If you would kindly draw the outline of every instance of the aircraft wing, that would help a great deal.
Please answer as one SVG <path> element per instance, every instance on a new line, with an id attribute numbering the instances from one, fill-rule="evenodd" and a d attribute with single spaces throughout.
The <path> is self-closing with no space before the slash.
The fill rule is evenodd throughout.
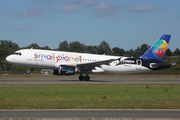
<path id="1" fill-rule="evenodd" d="M 86 72 L 91 71 L 94 69 L 96 68 L 94 67 L 101 67 L 101 65 L 109 65 L 109 63 L 116 60 L 120 60 L 122 58 L 117 58 L 119 59 L 111 59 L 100 61 L 91 62 L 85 63 L 80 63 L 76 65 L 80 71 L 88 71 Z"/>

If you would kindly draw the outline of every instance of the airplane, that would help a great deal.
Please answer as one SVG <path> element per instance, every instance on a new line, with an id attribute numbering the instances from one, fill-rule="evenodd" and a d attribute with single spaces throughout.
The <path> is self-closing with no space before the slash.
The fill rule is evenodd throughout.
<path id="1" fill-rule="evenodd" d="M 28 49 L 23 49 L 16 51 L 12 54 L 6 57 L 6 61 L 13 64 L 21 66 L 25 66 L 29 68 L 34 67 L 45 69 L 52 69 L 54 75 L 73 75 L 78 72 L 80 73 L 79 80 L 81 81 L 86 80 L 84 81 L 89 81 L 90 79 L 89 73 L 102 73 L 119 74 L 123 74 L 142 73 L 167 68 L 172 66 L 172 64 L 163 62 L 166 51 L 168 48 L 168 46 L 171 36 L 172 35 L 164 34 L 141 56 L 137 58 L 126 57 L 122 56 L 98 55 L 96 54 L 78 53 L 73 52 L 57 51 L 50 50 L 32 49 L 34 48 Z M 27 78 L 30 74 L 29 70 L 28 69 L 25 75 Z M 85 76 L 82 75 L 85 74 Z"/>

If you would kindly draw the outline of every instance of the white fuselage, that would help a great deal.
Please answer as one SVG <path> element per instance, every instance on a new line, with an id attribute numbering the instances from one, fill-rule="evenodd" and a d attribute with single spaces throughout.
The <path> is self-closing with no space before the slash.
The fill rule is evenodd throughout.
<path id="1" fill-rule="evenodd" d="M 93 54 L 80 53 L 70 52 L 56 51 L 48 50 L 28 49 L 22 49 L 24 50 L 19 50 L 15 52 L 15 54 L 10 55 L 5 59 L 9 62 L 18 65 L 30 67 L 34 67 L 50 69 L 58 69 L 59 65 L 64 65 L 75 66 L 78 70 L 77 65 L 79 65 L 80 64 L 96 62 L 111 59 L 118 59 L 120 56 L 99 55 Z M 142 66 L 142 64 L 141 63 L 135 64 L 128 63 L 119 65 L 117 67 L 117 62 L 118 64 L 119 60 L 115 60 L 107 65 L 103 64 L 99 66 L 92 70 L 92 72 L 102 72 L 116 74 L 138 73 L 150 71 L 152 71 L 146 67 Z M 122 60 L 128 57 L 121 57 L 121 59 Z"/>

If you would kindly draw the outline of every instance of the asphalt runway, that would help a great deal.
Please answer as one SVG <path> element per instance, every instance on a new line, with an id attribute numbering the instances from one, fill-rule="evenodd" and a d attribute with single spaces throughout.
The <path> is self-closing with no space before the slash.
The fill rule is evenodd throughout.
<path id="1" fill-rule="evenodd" d="M 89 118 L 103 118 L 110 119 L 108 118 L 115 119 L 113 118 L 132 119 L 172 119 L 179 119 L 180 117 L 180 110 L 4 110 L 6 111 L 2 110 L 0 112 L 0 118 L 24 118 L 44 118 L 48 119 L 57 118 L 66 118 L 64 119 L 71 118 Z"/>
<path id="2" fill-rule="evenodd" d="M 39 84 L 58 84 L 176 84 L 174 85 L 180 84 L 180 78 L 92 78 L 92 80 L 88 81 L 80 81 L 75 78 L 29 78 L 31 77 L 27 78 L 25 77 L 23 78 L 12 78 L 0 79 L 0 83 L 2 86 L 2 84 L 6 85 L 10 84 L 17 85 L 17 84 L 22 85 L 20 84 L 24 85 Z"/>

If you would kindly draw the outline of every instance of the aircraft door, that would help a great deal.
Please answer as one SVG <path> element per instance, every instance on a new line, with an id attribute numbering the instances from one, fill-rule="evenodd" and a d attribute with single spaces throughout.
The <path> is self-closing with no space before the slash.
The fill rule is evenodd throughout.
<path id="1" fill-rule="evenodd" d="M 34 60 L 34 51 L 32 50 L 28 50 L 27 53 L 27 61 L 30 61 L 28 62 L 34 66 L 34 64 L 37 68 L 38 64 L 38 61 L 34 61 L 33 58 Z"/>
<path id="2" fill-rule="evenodd" d="M 137 66 L 136 69 L 141 70 L 142 60 L 138 59 L 136 61 Z"/>
<path id="3" fill-rule="evenodd" d="M 28 50 L 27 53 L 27 59 L 28 61 L 32 61 L 33 55 L 33 51 L 32 50 Z"/>

